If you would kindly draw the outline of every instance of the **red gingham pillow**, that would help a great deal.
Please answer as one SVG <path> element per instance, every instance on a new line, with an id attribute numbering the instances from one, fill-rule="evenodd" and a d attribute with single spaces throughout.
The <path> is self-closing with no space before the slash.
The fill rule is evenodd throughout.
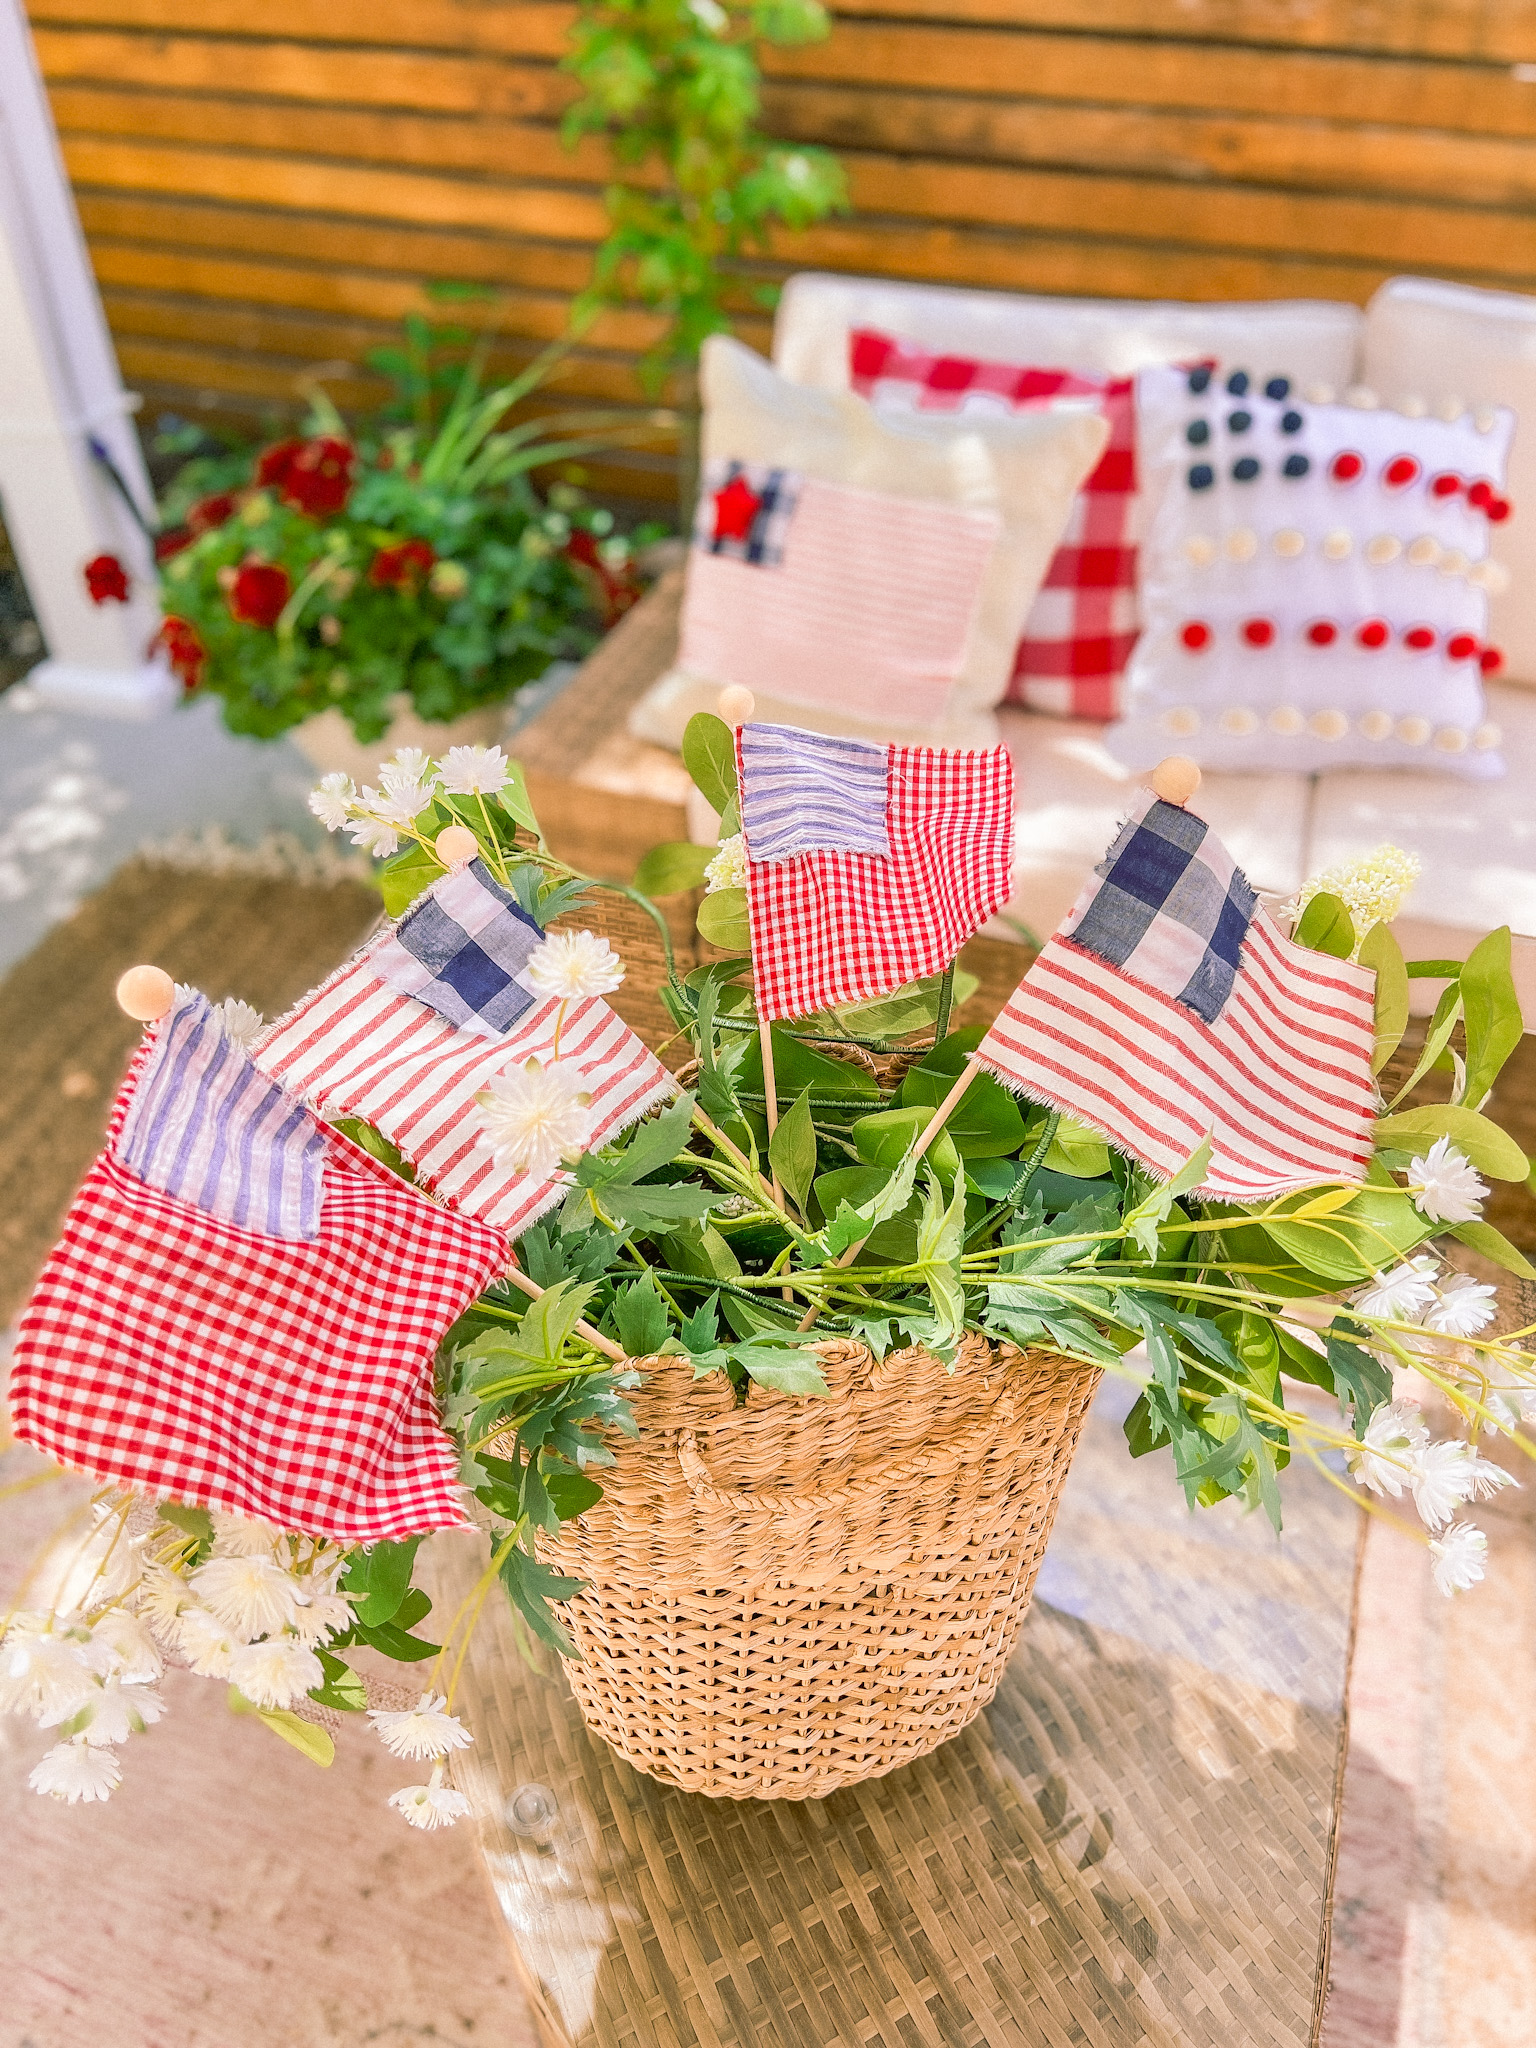
<path id="1" fill-rule="evenodd" d="M 870 329 L 850 332 L 851 387 L 867 398 L 928 410 L 1011 410 L 1043 406 L 1063 397 L 1095 397 L 1112 430 L 1105 452 L 1074 500 L 1071 517 L 1028 618 L 1017 650 L 1012 678 L 1004 701 L 1055 714 L 1107 720 L 1118 714 L 1121 679 L 1138 634 L 1136 546 L 1131 538 L 1136 476 L 1134 380 L 981 361 L 937 354 Z"/>

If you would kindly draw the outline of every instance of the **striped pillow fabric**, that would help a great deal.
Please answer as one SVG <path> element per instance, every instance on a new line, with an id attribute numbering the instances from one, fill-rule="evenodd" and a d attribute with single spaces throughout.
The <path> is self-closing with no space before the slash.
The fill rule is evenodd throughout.
<path id="1" fill-rule="evenodd" d="M 1139 625 L 1134 517 L 1137 488 L 1134 379 L 1048 368 L 1026 367 L 938 353 L 874 330 L 854 328 L 849 335 L 851 388 L 880 407 L 991 414 L 1046 408 L 1067 400 L 1090 400 L 1110 425 L 1110 436 L 1101 459 L 1075 496 L 1069 521 L 1019 639 L 1005 702 L 1052 714 L 1106 720 L 1118 713 L 1121 678 L 1134 647 Z"/>

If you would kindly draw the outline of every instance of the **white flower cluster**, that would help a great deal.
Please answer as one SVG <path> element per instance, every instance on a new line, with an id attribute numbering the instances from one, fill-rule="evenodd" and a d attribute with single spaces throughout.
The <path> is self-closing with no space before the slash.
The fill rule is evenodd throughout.
<path id="1" fill-rule="evenodd" d="M 1419 858 L 1385 842 L 1370 853 L 1352 862 L 1322 871 L 1307 880 L 1290 908 L 1296 919 L 1315 895 L 1326 892 L 1338 898 L 1348 910 L 1358 938 L 1363 939 L 1375 922 L 1391 922 L 1398 914 L 1405 898 L 1421 871 Z"/>
<path id="2" fill-rule="evenodd" d="M 1439 1138 L 1425 1155 L 1412 1158 L 1408 1171 L 1408 1193 L 1427 1220 L 1454 1226 L 1477 1218 L 1489 1190 L 1464 1154 L 1446 1137 Z"/>
<path id="3" fill-rule="evenodd" d="M 507 1068 L 476 1096 L 481 1130 L 497 1165 L 546 1180 L 563 1162 L 587 1149 L 591 1129 L 590 1096 L 586 1079 L 574 1062 L 555 1060 L 546 1064 L 531 1056 L 525 1063 Z"/>
<path id="4" fill-rule="evenodd" d="M 717 852 L 706 866 L 704 872 L 705 893 L 710 894 L 732 889 L 745 889 L 748 880 L 747 863 L 744 834 L 738 833 L 721 841 Z"/>
<path id="5" fill-rule="evenodd" d="M 309 798 L 309 808 L 331 833 L 346 827 L 354 843 L 381 859 L 397 852 L 403 831 L 407 833 L 438 793 L 462 796 L 494 796 L 511 780 L 511 766 L 500 746 L 454 746 L 436 763 L 422 749 L 403 747 L 379 769 L 380 788 L 364 785 L 360 790 L 349 775 L 339 771 L 325 776 Z"/>
<path id="6" fill-rule="evenodd" d="M 415 1708 L 404 1711 L 370 1710 L 369 1717 L 386 1748 L 397 1757 L 434 1761 L 428 1784 L 408 1786 L 391 1794 L 388 1802 L 414 1827 L 430 1831 L 451 1824 L 470 1809 L 466 1796 L 444 1784 L 445 1760 L 452 1751 L 469 1745 L 473 1739 L 458 1719 L 447 1712 L 447 1699 L 427 1691 Z"/>

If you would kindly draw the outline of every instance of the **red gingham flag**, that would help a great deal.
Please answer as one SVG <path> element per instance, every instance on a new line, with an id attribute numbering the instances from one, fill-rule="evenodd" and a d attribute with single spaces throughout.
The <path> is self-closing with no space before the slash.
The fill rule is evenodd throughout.
<path id="1" fill-rule="evenodd" d="M 1281 933 L 1219 841 L 1189 812 L 1147 796 L 1140 802 L 1066 920 L 1045 946 L 976 1052 L 980 1062 L 1003 1083 L 1090 1126 L 1161 1176 L 1171 1176 L 1209 1135 L 1213 1158 L 1201 1193 L 1215 1199 L 1248 1202 L 1325 1181 L 1359 1182 L 1371 1158 L 1375 1093 L 1372 1080 L 1374 977 L 1370 970 L 1299 947 Z"/>
<path id="2" fill-rule="evenodd" d="M 1009 899 L 1014 787 L 1012 765 L 1005 748 L 969 751 L 878 745 L 756 723 L 738 730 L 737 754 L 756 1003 L 762 1019 L 805 1017 L 827 1008 L 874 999 L 949 965 L 963 944 Z"/>
<path id="3" fill-rule="evenodd" d="M 1094 398 L 1111 429 L 1101 460 L 1075 496 L 1071 516 L 1024 627 L 1005 701 L 1052 714 L 1106 720 L 1119 715 L 1121 679 L 1138 637 L 1137 560 L 1133 522 L 1137 488 L 1134 380 L 1052 369 L 1030 368 L 937 354 L 869 329 L 850 334 L 852 389 L 878 403 L 883 399 L 926 410 L 1003 411 L 1045 406 L 1066 397 Z"/>
<path id="4" fill-rule="evenodd" d="M 437 1206 L 337 1134 L 324 1132 L 323 1196 L 315 1235 L 296 1239 L 233 1223 L 138 1177 L 115 1151 L 130 1097 L 152 1065 L 152 1040 L 124 1082 L 103 1152 L 75 1199 L 20 1324 L 9 1391 L 17 1436 L 65 1466 L 110 1482 L 350 1544 L 468 1525 L 459 1490 L 455 1448 L 438 1421 L 431 1388 L 434 1353 L 443 1333 L 511 1259 L 501 1233 Z"/>
<path id="5" fill-rule="evenodd" d="M 412 1162 L 420 1181 L 453 1207 L 517 1237 L 565 1195 L 569 1177 L 559 1173 L 543 1178 L 497 1165 L 481 1132 L 476 1096 L 499 1073 L 534 1056 L 547 1065 L 556 1055 L 580 1068 L 591 1096 L 588 1147 L 603 1144 L 677 1089 L 668 1070 L 600 997 L 567 1003 L 541 999 L 505 1034 L 490 1038 L 458 1028 L 413 996 L 398 993 L 379 978 L 365 951 L 304 999 L 257 1043 L 256 1062 L 329 1116 L 354 1115 L 374 1125 Z"/>

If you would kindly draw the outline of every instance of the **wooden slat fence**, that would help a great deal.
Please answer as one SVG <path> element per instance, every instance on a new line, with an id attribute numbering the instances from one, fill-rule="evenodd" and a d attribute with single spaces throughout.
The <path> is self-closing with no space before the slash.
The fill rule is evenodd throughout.
<path id="1" fill-rule="evenodd" d="M 1305 294 L 1364 300 L 1385 275 L 1411 270 L 1536 291 L 1536 0 L 842 0 L 828 42 L 771 57 L 764 114 L 776 134 L 839 147 L 849 168 L 856 213 L 776 245 L 766 274 L 812 266 L 1030 291 L 1195 298 Z M 330 386 L 345 403 L 369 389 L 356 366 L 438 278 L 498 287 L 514 351 L 557 334 L 603 228 L 604 152 L 595 143 L 567 153 L 556 130 L 572 88 L 557 68 L 573 10 L 548 0 L 30 0 L 36 39 L 126 375 L 157 409 L 292 407 L 298 378 L 319 363 L 352 365 Z M 561 372 L 564 390 L 619 407 L 638 401 L 634 362 L 654 328 L 638 310 L 607 317 Z M 749 313 L 740 331 L 766 347 L 767 322 Z M 660 458 L 635 483 L 664 489 Z"/>

